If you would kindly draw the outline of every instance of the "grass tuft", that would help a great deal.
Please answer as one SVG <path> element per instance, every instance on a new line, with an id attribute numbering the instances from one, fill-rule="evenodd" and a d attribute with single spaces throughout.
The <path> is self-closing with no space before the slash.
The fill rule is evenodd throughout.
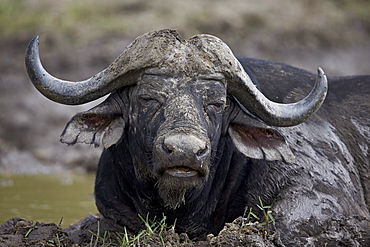
<path id="1" fill-rule="evenodd" d="M 242 219 L 242 227 L 244 227 L 254 225 L 266 226 L 267 229 L 269 229 L 269 225 L 272 223 L 273 225 L 275 222 L 275 220 L 272 214 L 271 207 L 272 206 L 265 206 L 262 201 L 263 200 L 259 197 L 258 196 L 259 202 L 259 204 L 255 205 L 261 210 L 263 217 L 262 215 L 262 220 L 253 212 L 253 208 L 248 206 L 245 208 L 244 215 Z"/>
<path id="2" fill-rule="evenodd" d="M 165 245 L 165 239 L 163 233 L 166 231 L 170 230 L 174 231 L 176 221 L 171 227 L 166 223 L 167 217 L 163 215 L 162 219 L 158 220 L 156 217 L 152 220 L 150 220 L 148 214 L 145 218 L 139 214 L 139 218 L 144 222 L 145 228 L 135 235 L 129 233 L 125 227 L 123 233 L 116 233 L 105 232 L 101 237 L 99 225 L 98 228 L 98 232 L 96 233 L 91 232 L 92 236 L 89 246 L 92 247 L 98 246 L 109 247 L 118 246 L 122 247 L 131 246 L 141 246 L 144 244 L 149 244 L 150 240 L 157 244 L 159 242 L 163 245 Z"/>

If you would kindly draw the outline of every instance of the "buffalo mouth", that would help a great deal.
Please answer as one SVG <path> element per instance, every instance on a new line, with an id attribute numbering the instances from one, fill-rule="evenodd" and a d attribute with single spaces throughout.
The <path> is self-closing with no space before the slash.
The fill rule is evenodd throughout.
<path id="1" fill-rule="evenodd" d="M 205 165 L 199 166 L 195 166 L 183 165 L 179 164 L 179 165 L 166 166 L 158 168 L 155 173 L 161 177 L 165 178 L 174 179 L 180 179 L 183 181 L 191 180 L 198 179 L 207 178 L 209 172 Z"/>
<path id="2" fill-rule="evenodd" d="M 170 166 L 163 166 L 157 169 L 157 181 L 156 186 L 158 190 L 160 197 L 163 199 L 164 205 L 170 208 L 175 209 L 179 207 L 185 203 L 185 198 L 187 191 L 192 189 L 201 187 L 204 182 L 208 176 L 208 167 L 203 164 L 199 166 L 195 164 L 186 165 L 180 164 Z"/>
<path id="3" fill-rule="evenodd" d="M 186 178 L 191 177 L 198 176 L 200 172 L 199 171 L 186 166 L 177 166 L 173 167 L 170 167 L 164 170 L 165 173 L 171 176 L 181 178 Z"/>

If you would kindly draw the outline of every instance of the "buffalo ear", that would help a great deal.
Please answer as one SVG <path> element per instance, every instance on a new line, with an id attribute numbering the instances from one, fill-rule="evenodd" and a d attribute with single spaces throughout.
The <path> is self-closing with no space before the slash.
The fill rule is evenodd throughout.
<path id="1" fill-rule="evenodd" d="M 125 124 L 123 118 L 113 115 L 105 115 L 89 114 L 88 112 L 84 112 L 74 116 L 69 123 L 68 123 L 61 136 L 61 142 L 71 145 L 78 143 L 94 144 L 94 146 L 99 148 L 101 141 L 106 149 L 107 148 L 118 142 L 122 136 Z"/>
<path id="2" fill-rule="evenodd" d="M 254 127 L 238 124 L 230 124 L 228 128 L 228 132 L 234 144 L 238 150 L 246 156 L 250 158 L 257 159 L 264 159 L 268 161 L 275 161 L 284 160 L 289 163 L 295 163 L 295 157 L 289 147 L 286 143 L 284 139 L 276 130 L 269 128 L 262 128 Z"/>
<path id="3" fill-rule="evenodd" d="M 285 141 L 284 137 L 275 129 L 268 125 L 252 114 L 242 105 L 238 101 L 234 96 L 228 96 L 228 107 L 227 114 L 224 114 L 224 122 L 228 123 L 224 127 L 223 132 L 224 134 L 228 133 L 237 149 L 247 157 L 254 159 L 264 159 L 270 161 L 278 161 L 283 160 L 289 163 L 295 163 L 295 157 L 287 143 Z"/>
<path id="4" fill-rule="evenodd" d="M 284 159 L 287 163 L 294 163 L 295 159 L 294 155 L 286 143 L 284 139 L 276 130 L 270 129 L 260 129 L 258 128 L 240 125 L 230 125 L 228 131 L 230 136 L 234 143 L 234 144 L 239 151 L 246 156 L 253 159 L 264 159 L 270 161 L 276 160 L 280 160 Z"/>
<path id="5" fill-rule="evenodd" d="M 97 148 L 102 143 L 106 149 L 119 141 L 123 134 L 125 126 L 125 122 L 121 113 L 113 111 L 115 109 L 108 100 L 87 111 L 75 115 L 67 124 L 61 136 L 61 142 L 71 145 L 77 143 L 94 144 Z"/>

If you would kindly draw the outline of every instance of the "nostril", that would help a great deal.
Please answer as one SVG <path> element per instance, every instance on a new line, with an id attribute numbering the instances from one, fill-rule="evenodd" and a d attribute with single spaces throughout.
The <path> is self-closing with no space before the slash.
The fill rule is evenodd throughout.
<path id="1" fill-rule="evenodd" d="M 163 152 L 167 154 L 170 154 L 174 151 L 172 149 L 168 147 L 165 143 L 162 143 L 161 148 Z"/>
<path id="2" fill-rule="evenodd" d="M 167 157 L 171 156 L 172 158 L 187 159 L 195 158 L 200 159 L 204 159 L 209 155 L 210 151 L 209 146 L 206 142 L 199 138 L 193 135 L 176 134 L 174 135 L 169 135 L 164 138 L 161 143 L 157 147 L 157 151 L 158 149 L 160 155 L 165 155 L 162 157 Z"/>
<path id="3" fill-rule="evenodd" d="M 208 152 L 208 147 L 206 146 L 205 148 L 201 149 L 198 150 L 196 154 L 199 158 L 200 157 L 206 155 Z"/>

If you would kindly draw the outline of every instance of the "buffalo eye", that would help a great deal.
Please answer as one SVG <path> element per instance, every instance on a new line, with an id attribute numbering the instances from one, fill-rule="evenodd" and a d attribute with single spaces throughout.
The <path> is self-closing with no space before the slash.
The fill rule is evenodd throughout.
<path id="1" fill-rule="evenodd" d="M 143 101 L 145 101 L 156 100 L 154 98 L 149 95 L 144 95 L 146 94 L 142 95 L 139 95 L 139 99 Z"/>
<path id="2" fill-rule="evenodd" d="M 154 103 L 160 103 L 158 102 L 160 101 L 155 98 L 149 95 L 139 95 L 139 100 L 145 105 L 153 104 Z"/>
<path id="3" fill-rule="evenodd" d="M 206 109 L 208 110 L 212 110 L 218 113 L 221 113 L 224 108 L 224 103 L 220 103 L 214 102 L 216 103 L 211 103 L 207 104 Z"/>

